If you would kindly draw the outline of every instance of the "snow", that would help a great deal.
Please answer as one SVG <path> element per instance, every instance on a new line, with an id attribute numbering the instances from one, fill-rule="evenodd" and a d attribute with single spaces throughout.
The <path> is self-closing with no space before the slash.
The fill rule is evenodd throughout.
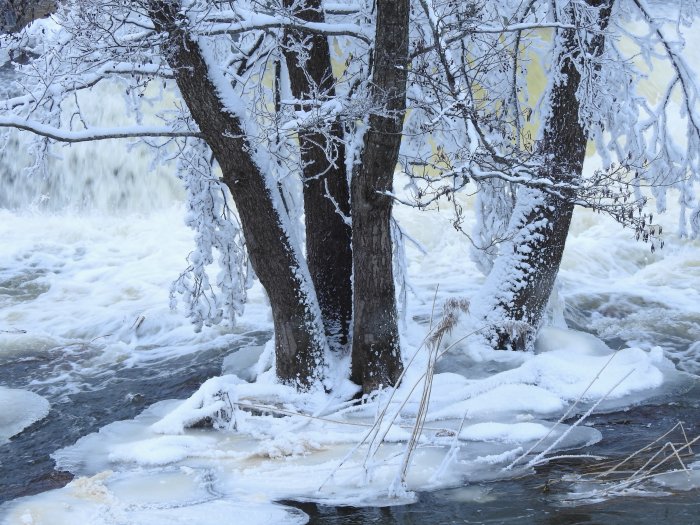
<path id="1" fill-rule="evenodd" d="M 42 419 L 48 415 L 50 408 L 50 404 L 48 400 L 32 392 L 26 390 L 12 389 L 0 386 L 0 446 L 32 424 Z"/>

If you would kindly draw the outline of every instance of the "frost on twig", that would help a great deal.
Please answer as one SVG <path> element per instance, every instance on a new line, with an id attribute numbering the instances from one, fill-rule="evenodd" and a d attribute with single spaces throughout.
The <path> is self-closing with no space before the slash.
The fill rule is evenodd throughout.
<path id="1" fill-rule="evenodd" d="M 186 188 L 189 210 L 186 217 L 186 224 L 195 231 L 195 249 L 188 257 L 189 266 L 171 286 L 171 308 L 176 306 L 177 296 L 181 295 L 187 309 L 187 316 L 199 330 L 204 325 L 216 324 L 225 321 L 233 325 L 236 317 L 242 315 L 251 275 L 242 232 L 227 195 L 228 191 L 214 172 L 209 149 L 203 141 L 197 143 L 182 151 L 178 162 L 178 173 Z M 218 274 L 212 281 L 208 269 L 216 262 L 219 268 Z"/>

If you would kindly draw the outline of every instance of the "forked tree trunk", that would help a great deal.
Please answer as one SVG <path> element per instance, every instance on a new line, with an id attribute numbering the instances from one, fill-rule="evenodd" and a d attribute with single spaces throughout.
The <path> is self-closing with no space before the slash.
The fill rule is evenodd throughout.
<path id="1" fill-rule="evenodd" d="M 512 237 L 512 252 L 499 256 L 484 286 L 486 293 L 493 293 L 493 306 L 487 314 L 487 335 L 496 348 L 523 350 L 531 348 L 553 288 L 562 258 L 574 208 L 571 195 L 560 198 L 536 189 L 523 189 L 519 192 L 509 227 Z M 579 119 L 579 104 L 577 92 L 582 78 L 571 57 L 575 59 L 582 52 L 599 57 L 604 47 L 604 32 L 609 18 L 612 0 L 588 0 L 588 5 L 599 8 L 599 30 L 581 50 L 576 30 L 563 30 L 559 61 L 561 65 L 559 83 L 554 86 L 549 95 L 550 112 L 543 125 L 543 137 L 538 150 L 544 161 L 537 176 L 557 182 L 574 182 L 582 173 L 588 136 Z"/>
<path id="2" fill-rule="evenodd" d="M 391 225 L 392 199 L 384 193 L 392 191 L 394 171 L 397 163 L 406 105 L 406 89 L 408 62 L 409 0 L 376 0 L 377 13 L 372 81 L 372 93 L 374 101 L 383 105 L 383 112 L 370 114 L 360 161 L 353 173 L 351 192 L 353 230 L 354 298 L 352 356 L 352 380 L 368 392 L 382 385 L 389 386 L 396 382 L 402 370 L 399 342 L 395 289 L 393 277 Z"/>
<path id="3" fill-rule="evenodd" d="M 269 296 L 274 322 L 277 376 L 284 382 L 305 390 L 322 379 L 325 372 L 325 354 L 327 345 L 312 285 L 305 276 L 308 272 L 295 249 L 291 234 L 287 229 L 275 198 L 276 187 L 260 169 L 249 154 L 250 148 L 239 120 L 225 105 L 208 69 L 214 65 L 206 63 L 200 45 L 187 33 L 186 26 L 179 18 L 180 2 L 173 0 L 153 1 L 149 2 L 149 14 L 156 28 L 165 38 L 163 53 L 173 71 L 182 97 L 222 170 L 223 180 L 230 190 L 238 211 L 252 267 Z"/>
<path id="4" fill-rule="evenodd" d="M 328 340 L 332 349 L 341 350 L 348 344 L 352 312 L 352 266 L 351 227 L 345 220 L 350 214 L 350 197 L 345 165 L 345 150 L 341 123 L 337 118 L 324 130 L 300 130 L 299 135 L 302 169 L 306 235 L 307 263 L 316 291 Z M 292 93 L 296 100 L 310 100 L 314 94 L 319 95 L 318 102 L 335 97 L 334 82 L 328 38 L 322 35 L 301 35 L 293 31 L 286 31 L 283 44 L 309 37 L 306 55 L 303 59 L 303 68 L 296 53 L 286 47 L 284 52 Z M 299 5 L 298 0 L 284 0 L 285 7 L 299 6 L 294 15 L 309 22 L 325 22 L 320 0 L 307 0 Z M 311 110 L 303 104 L 297 104 L 297 110 Z"/>

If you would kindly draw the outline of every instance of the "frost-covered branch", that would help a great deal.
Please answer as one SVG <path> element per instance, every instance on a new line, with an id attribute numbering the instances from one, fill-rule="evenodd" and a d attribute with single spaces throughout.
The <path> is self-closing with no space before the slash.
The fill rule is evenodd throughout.
<path id="1" fill-rule="evenodd" d="M 692 13 L 681 14 L 676 22 L 651 13 L 641 0 L 628 0 L 641 13 L 650 33 L 640 36 L 630 28 L 631 9 L 618 0 L 602 25 L 597 19 L 601 2 L 561 3 L 519 3 L 497 2 L 487 5 L 460 5 L 440 0 L 419 0 L 424 16 L 414 44 L 411 130 L 417 140 L 407 136 L 404 169 L 411 179 L 412 198 L 403 202 L 424 208 L 460 191 L 477 192 L 478 208 L 485 210 L 501 209 L 502 218 L 488 218 L 497 229 L 507 222 L 512 207 L 502 205 L 512 201 L 519 188 L 537 188 L 564 201 L 608 213 L 623 224 L 631 227 L 642 240 L 659 234 L 643 208 L 651 193 L 659 209 L 663 211 L 668 187 L 681 190 L 681 234 L 687 219 L 685 210 L 692 207 L 689 221 L 695 235 L 700 234 L 700 206 L 695 198 L 692 181 L 700 171 L 700 143 L 697 81 L 683 60 L 680 28 L 690 23 Z M 579 121 L 595 142 L 604 164 L 589 177 L 553 181 L 541 175 L 541 168 L 552 161 L 537 154 L 549 108 L 541 100 L 543 92 L 530 93 L 529 69 L 533 65 L 550 69 L 549 85 L 562 82 L 553 59 L 556 43 L 551 31 L 571 33 L 573 46 L 560 57 L 571 60 L 582 80 L 578 85 Z M 639 57 L 643 57 L 650 71 L 667 63 L 672 72 L 658 98 L 643 96 L 637 86 L 644 73 L 639 71 Z M 637 54 L 620 45 L 615 30 L 640 48 Z M 438 146 L 415 147 L 423 133 L 429 133 Z M 662 24 L 676 29 L 679 38 L 669 39 Z M 603 48 L 594 42 L 607 34 Z M 496 180 L 499 191 L 488 190 Z M 498 238 L 498 231 L 484 237 Z M 479 225 L 474 234 L 482 237 Z M 585 50 L 592 44 L 596 52 Z M 491 202 L 481 202 L 489 194 Z"/>
<path id="2" fill-rule="evenodd" d="M 248 288 L 251 284 L 251 270 L 240 225 L 229 204 L 230 196 L 226 188 L 214 173 L 210 150 L 203 141 L 198 140 L 181 149 L 178 165 L 178 176 L 182 180 L 188 195 L 188 212 L 185 223 L 195 231 L 195 249 L 188 257 L 189 266 L 172 284 L 170 293 L 171 307 L 176 308 L 178 295 L 182 297 L 188 316 L 197 329 L 224 321 L 231 325 L 235 324 L 235 318 L 243 313 Z M 219 267 L 215 280 L 211 280 L 208 269 L 216 261 Z"/>
<path id="3" fill-rule="evenodd" d="M 202 36 L 228 35 L 232 36 L 253 31 L 268 31 L 272 29 L 286 29 L 314 35 L 335 36 L 348 36 L 357 38 L 367 43 L 371 42 L 370 37 L 363 32 L 360 27 L 352 24 L 320 23 L 306 22 L 302 20 L 289 20 L 271 16 L 257 15 L 253 20 L 245 22 L 237 22 L 235 18 L 228 18 L 224 15 L 217 15 L 211 20 L 205 20 L 211 23 L 195 30 L 195 34 Z"/>
<path id="4" fill-rule="evenodd" d="M 0 127 L 19 129 L 60 142 L 72 143 L 96 141 L 112 139 L 120 139 L 154 137 L 174 138 L 195 137 L 202 136 L 198 131 L 176 130 L 167 127 L 147 126 L 135 126 L 116 128 L 93 128 L 75 131 L 67 130 L 43 124 L 38 122 L 15 117 L 0 117 Z"/>

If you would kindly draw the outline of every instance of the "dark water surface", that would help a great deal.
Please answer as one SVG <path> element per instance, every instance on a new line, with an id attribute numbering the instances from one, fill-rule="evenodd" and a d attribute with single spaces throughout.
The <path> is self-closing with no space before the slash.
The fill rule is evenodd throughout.
<path id="1" fill-rule="evenodd" d="M 560 481 L 563 475 L 585 470 L 586 464 L 579 462 L 549 464 L 533 475 L 523 478 L 476 485 L 471 487 L 476 497 L 462 496 L 466 489 L 460 488 L 420 494 L 417 502 L 411 505 L 381 508 L 332 507 L 306 503 L 285 502 L 303 510 L 310 516 L 310 524 L 349 525 L 380 524 L 384 525 L 463 524 L 521 524 L 556 525 L 583 524 L 614 524 L 683 525 L 700 524 L 700 490 L 683 491 L 664 496 L 628 496 L 597 503 L 572 506 L 561 501 L 571 487 Z M 575 452 L 597 454 L 621 459 L 652 441 L 673 427 L 680 419 L 690 437 L 700 434 L 700 380 L 696 380 L 693 388 L 682 397 L 669 404 L 648 405 L 618 412 L 593 416 L 587 422 L 603 432 L 603 440 L 598 444 Z"/>

